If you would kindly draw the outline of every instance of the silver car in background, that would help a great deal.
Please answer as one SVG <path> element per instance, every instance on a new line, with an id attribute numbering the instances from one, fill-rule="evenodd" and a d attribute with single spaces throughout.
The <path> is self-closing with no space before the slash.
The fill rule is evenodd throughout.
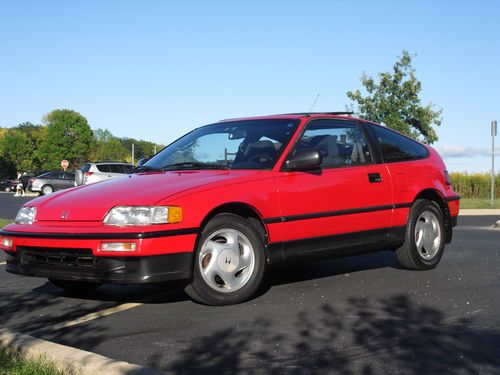
<path id="1" fill-rule="evenodd" d="M 51 171 L 42 174 L 36 177 L 30 179 L 27 187 L 29 191 L 36 192 L 40 193 L 41 195 L 45 195 L 53 193 L 53 192 L 77 186 L 76 185 L 75 180 L 75 174 L 71 172 L 57 171 Z"/>
<path id="2" fill-rule="evenodd" d="M 81 169 L 76 171 L 76 175 L 75 179 L 77 185 L 83 185 L 114 178 L 122 176 L 129 173 L 135 166 L 131 164 L 119 162 L 98 162 L 94 163 L 85 163 Z"/>

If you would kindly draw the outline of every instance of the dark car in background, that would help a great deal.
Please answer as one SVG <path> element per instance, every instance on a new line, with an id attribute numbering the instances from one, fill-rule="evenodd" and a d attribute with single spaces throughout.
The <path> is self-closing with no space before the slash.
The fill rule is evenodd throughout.
<path id="1" fill-rule="evenodd" d="M 42 195 L 50 194 L 56 191 L 74 187 L 76 186 L 75 179 L 75 174 L 71 172 L 57 171 L 51 171 L 42 174 L 36 177 L 30 179 L 28 186 L 28 190 L 34 192 L 38 192 Z"/>
<path id="2" fill-rule="evenodd" d="M 15 191 L 17 184 L 16 182 L 8 179 L 4 179 L 0 180 L 0 190 L 8 192 Z"/>

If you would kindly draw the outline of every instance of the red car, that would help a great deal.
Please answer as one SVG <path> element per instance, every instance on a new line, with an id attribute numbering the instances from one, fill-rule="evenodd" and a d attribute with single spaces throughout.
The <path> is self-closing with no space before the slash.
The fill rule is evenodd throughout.
<path id="1" fill-rule="evenodd" d="M 193 299 L 211 305 L 233 304 L 246 300 L 256 292 L 270 264 L 308 260 L 393 249 L 403 265 L 411 269 L 430 269 L 435 267 L 442 257 L 445 244 L 450 242 L 459 211 L 459 197 L 453 190 L 443 161 L 434 149 L 384 127 L 339 113 L 304 113 L 227 120 L 195 129 L 168 146 L 130 174 L 123 177 L 63 191 L 27 202 L 21 209 L 14 224 L 7 225 L 1 232 L 1 247 L 6 253 L 7 271 L 16 274 L 49 278 L 55 285 L 68 290 L 90 289 L 105 283 L 129 284 L 158 282 L 183 278 L 191 280 L 186 290 Z"/>

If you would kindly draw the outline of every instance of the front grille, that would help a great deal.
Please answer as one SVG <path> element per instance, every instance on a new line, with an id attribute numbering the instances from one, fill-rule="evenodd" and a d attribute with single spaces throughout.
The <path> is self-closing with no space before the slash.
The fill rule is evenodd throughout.
<path id="1" fill-rule="evenodd" d="M 38 265 L 43 265 L 67 268 L 95 268 L 97 265 L 97 259 L 92 254 L 92 249 L 82 249 L 76 248 L 72 249 L 58 248 L 34 247 L 17 247 L 18 256 L 20 256 L 20 261 L 23 266 Z"/>

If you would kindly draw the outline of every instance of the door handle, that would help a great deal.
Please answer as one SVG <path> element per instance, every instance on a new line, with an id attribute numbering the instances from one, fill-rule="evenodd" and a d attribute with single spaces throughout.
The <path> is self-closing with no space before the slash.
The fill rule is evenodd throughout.
<path id="1" fill-rule="evenodd" d="M 377 183 L 382 182 L 382 179 L 380 174 L 378 173 L 368 173 L 368 178 L 370 183 Z"/>

